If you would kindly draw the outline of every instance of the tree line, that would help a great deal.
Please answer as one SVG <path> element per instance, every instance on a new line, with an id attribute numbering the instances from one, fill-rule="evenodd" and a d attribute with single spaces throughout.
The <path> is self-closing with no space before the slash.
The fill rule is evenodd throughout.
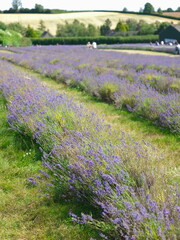
<path id="1" fill-rule="evenodd" d="M 126 21 L 120 20 L 117 23 L 114 29 L 112 27 L 112 23 L 110 19 L 106 19 L 104 23 L 100 26 L 98 27 L 92 24 L 88 24 L 87 26 L 83 23 L 75 19 L 72 23 L 65 22 L 67 23 L 64 24 L 57 24 L 56 37 L 86 37 L 90 36 L 94 37 L 101 36 L 123 36 L 142 35 L 157 34 L 161 31 L 168 27 L 170 24 L 169 22 L 165 22 L 161 23 L 157 21 L 153 23 L 150 24 L 143 20 L 138 21 L 132 18 L 133 19 L 127 19 Z"/>
<path id="2" fill-rule="evenodd" d="M 12 0 L 12 7 L 8 10 L 0 11 L 0 12 L 5 13 L 58 13 L 69 12 L 69 11 L 57 9 L 46 9 L 40 4 L 35 4 L 35 7 L 31 9 L 27 8 L 23 8 L 22 5 L 22 1 L 20 0 Z M 165 10 L 163 10 L 160 8 L 157 9 L 157 11 L 155 11 L 154 7 L 151 3 L 147 2 L 144 6 L 144 8 L 140 8 L 139 12 L 142 13 L 148 14 L 152 14 L 157 13 L 161 15 L 164 13 L 162 12 L 180 12 L 180 7 L 179 7 L 175 10 L 174 10 L 171 8 L 170 7 Z M 125 6 L 122 11 L 123 12 L 128 12 L 128 10 Z"/>
<path id="3" fill-rule="evenodd" d="M 143 20 L 138 21 L 132 18 L 128 19 L 125 21 L 119 19 L 114 29 L 112 26 L 112 22 L 108 17 L 101 26 L 96 26 L 92 24 L 85 25 L 85 24 L 76 19 L 71 23 L 66 21 L 65 24 L 57 24 L 56 37 L 87 37 L 110 36 L 123 36 L 142 35 L 157 34 L 161 31 L 169 26 L 171 24 L 168 22 L 163 22 L 161 23 L 157 21 L 150 24 Z M 44 31 L 48 31 L 45 24 L 43 20 L 40 20 L 37 29 L 35 29 L 29 25 L 26 27 L 19 23 L 18 22 L 7 24 L 0 22 L 0 29 L 4 30 L 11 30 L 20 33 L 22 36 L 30 38 L 37 38 L 41 36 Z"/>

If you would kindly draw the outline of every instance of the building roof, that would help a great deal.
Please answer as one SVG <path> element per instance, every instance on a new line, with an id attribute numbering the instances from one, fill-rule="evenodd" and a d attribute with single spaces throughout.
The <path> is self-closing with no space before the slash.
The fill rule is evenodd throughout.
<path id="1" fill-rule="evenodd" d="M 53 35 L 47 31 L 44 31 L 41 36 L 42 37 L 53 37 Z"/>
<path id="2" fill-rule="evenodd" d="M 178 25 L 172 25 L 172 28 L 173 26 L 176 30 L 180 32 L 180 24 L 176 24 Z"/>

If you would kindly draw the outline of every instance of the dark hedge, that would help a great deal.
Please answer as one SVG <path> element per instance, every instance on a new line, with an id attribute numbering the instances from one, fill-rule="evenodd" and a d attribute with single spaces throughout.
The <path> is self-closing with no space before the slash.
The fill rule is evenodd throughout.
<path id="1" fill-rule="evenodd" d="M 87 42 L 91 42 L 95 41 L 98 44 L 109 44 L 128 43 L 146 43 L 158 41 L 159 39 L 158 35 L 145 35 L 143 36 L 136 36 L 116 37 L 103 37 L 105 36 L 97 37 L 63 37 L 43 38 L 32 38 L 32 44 L 35 45 L 55 45 L 57 44 L 72 45 L 87 44 Z"/>

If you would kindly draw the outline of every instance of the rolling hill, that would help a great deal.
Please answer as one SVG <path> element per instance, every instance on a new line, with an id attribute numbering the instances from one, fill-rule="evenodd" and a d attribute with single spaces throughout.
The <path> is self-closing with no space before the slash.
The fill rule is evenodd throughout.
<path id="1" fill-rule="evenodd" d="M 18 22 L 26 26 L 29 24 L 32 27 L 36 29 L 38 28 L 40 20 L 43 20 L 46 27 L 51 33 L 55 35 L 56 31 L 57 24 L 59 23 L 63 24 L 66 21 L 71 22 L 75 19 L 77 19 L 82 22 L 86 24 L 92 23 L 93 24 L 97 26 L 101 26 L 108 17 L 111 20 L 112 24 L 112 28 L 114 28 L 117 23 L 120 19 L 125 20 L 131 18 L 137 19 L 138 20 L 142 19 L 149 23 L 152 23 L 156 21 L 162 22 L 166 21 L 167 22 L 172 22 L 175 24 L 179 22 L 180 21 L 176 20 L 168 19 L 156 16 L 143 15 L 133 14 L 124 13 L 112 12 L 72 12 L 74 13 L 52 14 L 0 14 L 0 21 L 5 22 L 3 23 L 8 24 L 14 22 Z"/>

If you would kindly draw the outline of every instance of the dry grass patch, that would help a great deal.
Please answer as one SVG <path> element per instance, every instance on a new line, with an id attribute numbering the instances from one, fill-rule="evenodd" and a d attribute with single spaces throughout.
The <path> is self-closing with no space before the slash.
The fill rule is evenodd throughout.
<path id="1" fill-rule="evenodd" d="M 163 15 L 167 16 L 171 16 L 180 18 L 180 12 L 163 12 Z"/>

